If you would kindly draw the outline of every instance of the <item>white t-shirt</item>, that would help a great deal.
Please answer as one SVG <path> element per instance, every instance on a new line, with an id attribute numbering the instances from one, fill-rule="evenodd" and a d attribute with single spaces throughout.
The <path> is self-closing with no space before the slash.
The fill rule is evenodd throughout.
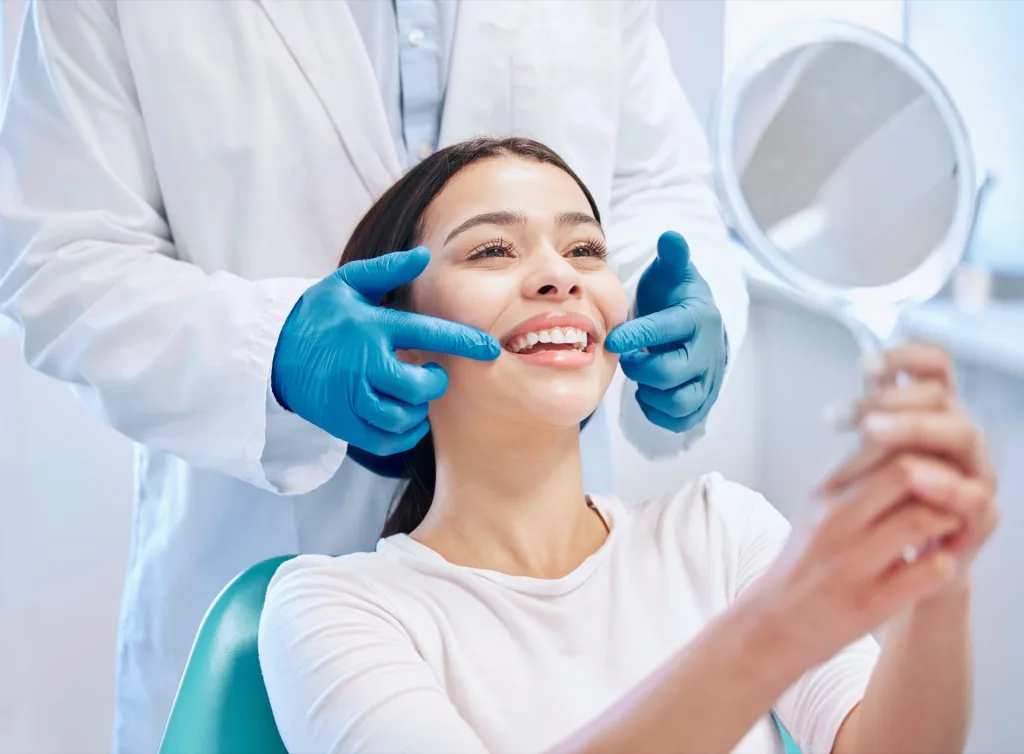
<path id="1" fill-rule="evenodd" d="M 283 564 L 270 585 L 260 627 L 259 652 L 268 693 L 281 736 L 290 752 L 434 752 L 441 754 L 544 751 L 594 719 L 694 638 L 768 568 L 789 535 L 789 524 L 761 495 L 711 474 L 666 497 L 629 507 L 608 495 L 590 498 L 611 529 L 605 544 L 568 576 L 550 581 L 452 565 L 434 551 L 402 534 L 381 540 L 375 552 L 332 557 L 305 555 Z M 879 652 L 876 643 L 867 636 L 799 680 L 776 704 L 775 712 L 806 754 L 829 753 L 841 722 L 862 697 Z M 783 752 L 783 743 L 768 713 L 736 747 L 741 752 Z"/>

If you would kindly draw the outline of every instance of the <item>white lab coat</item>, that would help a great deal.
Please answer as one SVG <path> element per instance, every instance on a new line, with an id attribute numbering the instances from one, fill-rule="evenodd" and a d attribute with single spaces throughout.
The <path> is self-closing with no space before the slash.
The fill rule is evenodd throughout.
<path id="1" fill-rule="evenodd" d="M 115 750 L 141 752 L 155 749 L 199 620 L 221 587 L 242 569 L 266 557 L 293 552 L 340 553 L 373 545 L 394 487 L 344 458 L 345 445 L 276 406 L 267 389 L 273 351 L 282 322 L 304 289 L 335 267 L 347 235 L 369 204 L 401 174 L 373 71 L 346 2 L 148 2 L 100 0 L 57 1 L 33 5 L 23 33 L 0 143 L 0 310 L 20 325 L 28 364 L 69 384 L 100 417 L 138 443 L 136 504 L 120 635 Z M 672 227 L 684 233 L 723 313 L 734 353 L 743 339 L 748 299 L 708 182 L 709 158 L 699 126 L 676 80 L 648 2 L 527 3 L 491 0 L 465 3 L 459 12 L 441 133 L 442 146 L 480 134 L 529 135 L 557 149 L 589 186 L 604 214 L 615 270 L 628 281 L 651 261 L 659 233 Z M 665 452 L 678 451 L 680 438 L 652 427 L 645 436 Z"/>

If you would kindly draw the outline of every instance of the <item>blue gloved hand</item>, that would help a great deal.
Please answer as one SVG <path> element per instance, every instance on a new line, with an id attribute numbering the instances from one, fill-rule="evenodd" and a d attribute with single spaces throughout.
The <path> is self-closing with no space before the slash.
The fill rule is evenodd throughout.
<path id="1" fill-rule="evenodd" d="M 658 239 L 657 257 L 641 276 L 636 295 L 638 317 L 618 326 L 607 336 L 605 345 L 610 351 L 622 354 L 620 362 L 626 377 L 638 383 L 636 398 L 645 416 L 654 424 L 678 433 L 693 429 L 707 416 L 720 391 L 726 367 L 727 345 L 723 322 L 709 287 L 690 260 L 689 248 L 684 238 L 676 232 L 665 232 Z"/>
<path id="2" fill-rule="evenodd" d="M 439 352 L 483 361 L 497 359 L 502 349 L 493 336 L 471 327 L 436 318 L 378 306 L 386 293 L 414 280 L 426 268 L 430 253 L 423 247 L 347 264 L 307 290 L 295 305 L 281 331 L 273 359 L 271 388 L 282 406 L 338 438 L 380 457 L 410 450 L 428 431 L 427 417 L 428 403 L 443 395 L 449 378 L 438 364 L 418 366 L 402 362 L 396 357 L 395 348 Z"/>

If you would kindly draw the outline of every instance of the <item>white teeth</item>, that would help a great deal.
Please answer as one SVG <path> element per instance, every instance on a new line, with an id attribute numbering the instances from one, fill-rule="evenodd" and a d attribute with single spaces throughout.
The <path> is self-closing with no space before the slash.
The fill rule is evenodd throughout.
<path id="1" fill-rule="evenodd" d="M 576 350 L 582 351 L 586 349 L 588 341 L 588 335 L 586 331 L 580 329 L 568 327 L 569 328 L 555 328 L 522 334 L 512 339 L 507 346 L 510 350 L 517 353 L 530 348 L 539 343 L 568 344 L 573 345 Z"/>

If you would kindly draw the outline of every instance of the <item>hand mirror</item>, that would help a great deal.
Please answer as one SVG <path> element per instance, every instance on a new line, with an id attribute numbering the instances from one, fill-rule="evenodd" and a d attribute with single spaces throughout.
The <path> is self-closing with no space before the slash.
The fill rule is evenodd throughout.
<path id="1" fill-rule="evenodd" d="M 873 357 L 895 337 L 902 309 L 938 294 L 961 261 L 973 229 L 979 189 L 966 128 L 952 100 L 926 65 L 907 49 L 881 35 L 856 26 L 830 22 L 800 23 L 769 39 L 744 62 L 719 94 L 712 135 L 717 187 L 732 228 L 768 271 L 827 307 L 852 328 L 866 360 Z"/>

